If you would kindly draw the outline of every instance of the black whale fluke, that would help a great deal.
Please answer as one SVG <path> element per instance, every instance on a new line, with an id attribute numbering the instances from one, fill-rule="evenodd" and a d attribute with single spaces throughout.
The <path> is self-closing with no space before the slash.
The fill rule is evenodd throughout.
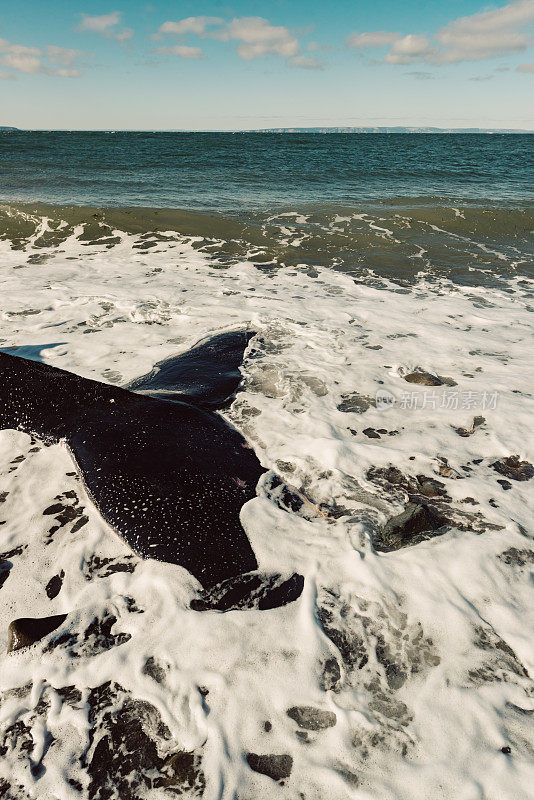
<path id="1" fill-rule="evenodd" d="M 126 388 L 166 400 L 183 400 L 205 408 L 215 409 L 224 407 L 233 397 L 241 380 L 240 367 L 243 361 L 243 354 L 254 332 L 241 330 L 219 334 L 199 342 L 187 352 L 169 358 L 156 363 L 151 372 L 132 381 Z"/>
<path id="2" fill-rule="evenodd" d="M 239 366 L 253 332 L 233 330 L 201 343 L 190 351 L 161 363 L 149 375 L 132 382 L 128 390 L 93 381 L 48 365 L 0 352 L 0 428 L 16 428 L 52 440 L 65 439 L 78 466 L 89 494 L 103 517 L 138 555 L 184 566 L 207 589 L 236 576 L 257 570 L 257 561 L 239 518 L 243 504 L 256 495 L 256 484 L 265 470 L 240 434 L 216 414 L 206 409 L 220 407 L 236 393 L 240 379 Z"/>

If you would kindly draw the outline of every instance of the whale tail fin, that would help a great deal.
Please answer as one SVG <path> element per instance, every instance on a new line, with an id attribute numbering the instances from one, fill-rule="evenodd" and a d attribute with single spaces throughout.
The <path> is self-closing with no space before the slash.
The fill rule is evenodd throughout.
<path id="1" fill-rule="evenodd" d="M 14 428 L 52 440 L 64 438 L 84 480 L 83 484 L 103 517 L 138 555 L 184 566 L 206 588 L 258 568 L 257 560 L 240 520 L 241 506 L 256 496 L 256 484 L 265 470 L 242 436 L 209 408 L 219 408 L 236 390 L 241 377 L 239 367 L 252 332 L 238 331 L 219 335 L 199 344 L 189 352 L 163 363 L 149 375 L 135 382 L 136 392 L 90 380 L 40 362 L 0 352 L 0 428 Z M 174 402 L 162 402 L 169 395 Z"/>
<path id="2" fill-rule="evenodd" d="M 186 402 L 205 408 L 214 410 L 225 407 L 233 398 L 242 378 L 239 368 L 243 361 L 244 353 L 251 339 L 256 334 L 252 331 L 239 330 L 225 332 L 200 341 L 188 351 L 158 362 L 150 372 L 132 381 L 126 388 L 132 391 L 166 400 Z"/>

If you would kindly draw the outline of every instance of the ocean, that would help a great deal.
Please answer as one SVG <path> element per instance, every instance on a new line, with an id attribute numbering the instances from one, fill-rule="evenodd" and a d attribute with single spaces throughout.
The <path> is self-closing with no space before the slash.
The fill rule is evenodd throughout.
<path id="1" fill-rule="evenodd" d="M 257 263 L 312 263 L 362 275 L 368 270 L 403 281 L 425 272 L 470 283 L 531 269 L 534 202 L 534 138 L 530 135 L 424 134 L 298 134 L 19 132 L 0 135 L 0 233 L 5 236 L 18 233 L 22 221 L 5 218 L 13 204 L 27 203 L 34 219 L 49 215 L 52 229 L 62 221 L 85 224 L 87 236 L 102 239 L 110 226 L 137 234 L 168 229 L 220 240 L 222 259 L 240 258 L 252 251 Z"/>
<path id="2" fill-rule="evenodd" d="M 0 350 L 123 388 L 168 357 L 185 352 L 204 337 L 237 330 L 253 331 L 241 368 L 242 382 L 234 401 L 218 413 L 243 435 L 266 471 L 240 515 L 262 575 L 304 575 L 303 595 L 281 608 L 198 611 L 191 607 L 201 587 L 186 568 L 136 556 L 98 512 L 66 447 L 14 429 L 0 431 L 0 795 L 46 800 L 81 797 L 161 800 L 177 794 L 209 800 L 349 800 L 514 800 L 529 796 L 534 776 L 532 567 L 534 563 L 532 481 L 534 258 L 533 137 L 524 135 L 355 135 L 23 132 L 0 134 Z M 7 653 L 9 623 L 18 618 L 67 614 L 62 626 L 27 648 Z M 300 506 L 285 502 L 284 485 L 304 499 Z"/>

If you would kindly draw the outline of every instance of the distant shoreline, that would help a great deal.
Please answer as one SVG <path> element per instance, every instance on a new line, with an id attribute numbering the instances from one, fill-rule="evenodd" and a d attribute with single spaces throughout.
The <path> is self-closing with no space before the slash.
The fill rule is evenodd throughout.
<path id="1" fill-rule="evenodd" d="M 419 127 L 321 127 L 246 129 L 227 130 L 219 129 L 160 129 L 156 130 L 146 129 L 56 129 L 38 128 L 22 129 L 10 126 L 0 126 L 0 133 L 54 133 L 105 133 L 112 134 L 135 133 L 183 133 L 199 134 L 208 133 L 231 134 L 335 134 L 343 135 L 358 134 L 478 134 L 495 135 L 510 134 L 521 135 L 534 134 L 534 130 L 520 129 L 451 128 Z"/>

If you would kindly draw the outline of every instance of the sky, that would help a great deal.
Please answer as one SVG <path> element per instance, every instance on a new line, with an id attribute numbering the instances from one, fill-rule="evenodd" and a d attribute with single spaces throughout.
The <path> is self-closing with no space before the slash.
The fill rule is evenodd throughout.
<path id="1" fill-rule="evenodd" d="M 534 0 L 486 3 L 476 0 L 238 0 L 232 4 L 215 0 L 178 1 L 102 0 L 0 0 L 0 124 L 33 129 L 229 130 L 280 127 L 340 126 L 411 126 L 513 128 L 534 130 Z"/>

